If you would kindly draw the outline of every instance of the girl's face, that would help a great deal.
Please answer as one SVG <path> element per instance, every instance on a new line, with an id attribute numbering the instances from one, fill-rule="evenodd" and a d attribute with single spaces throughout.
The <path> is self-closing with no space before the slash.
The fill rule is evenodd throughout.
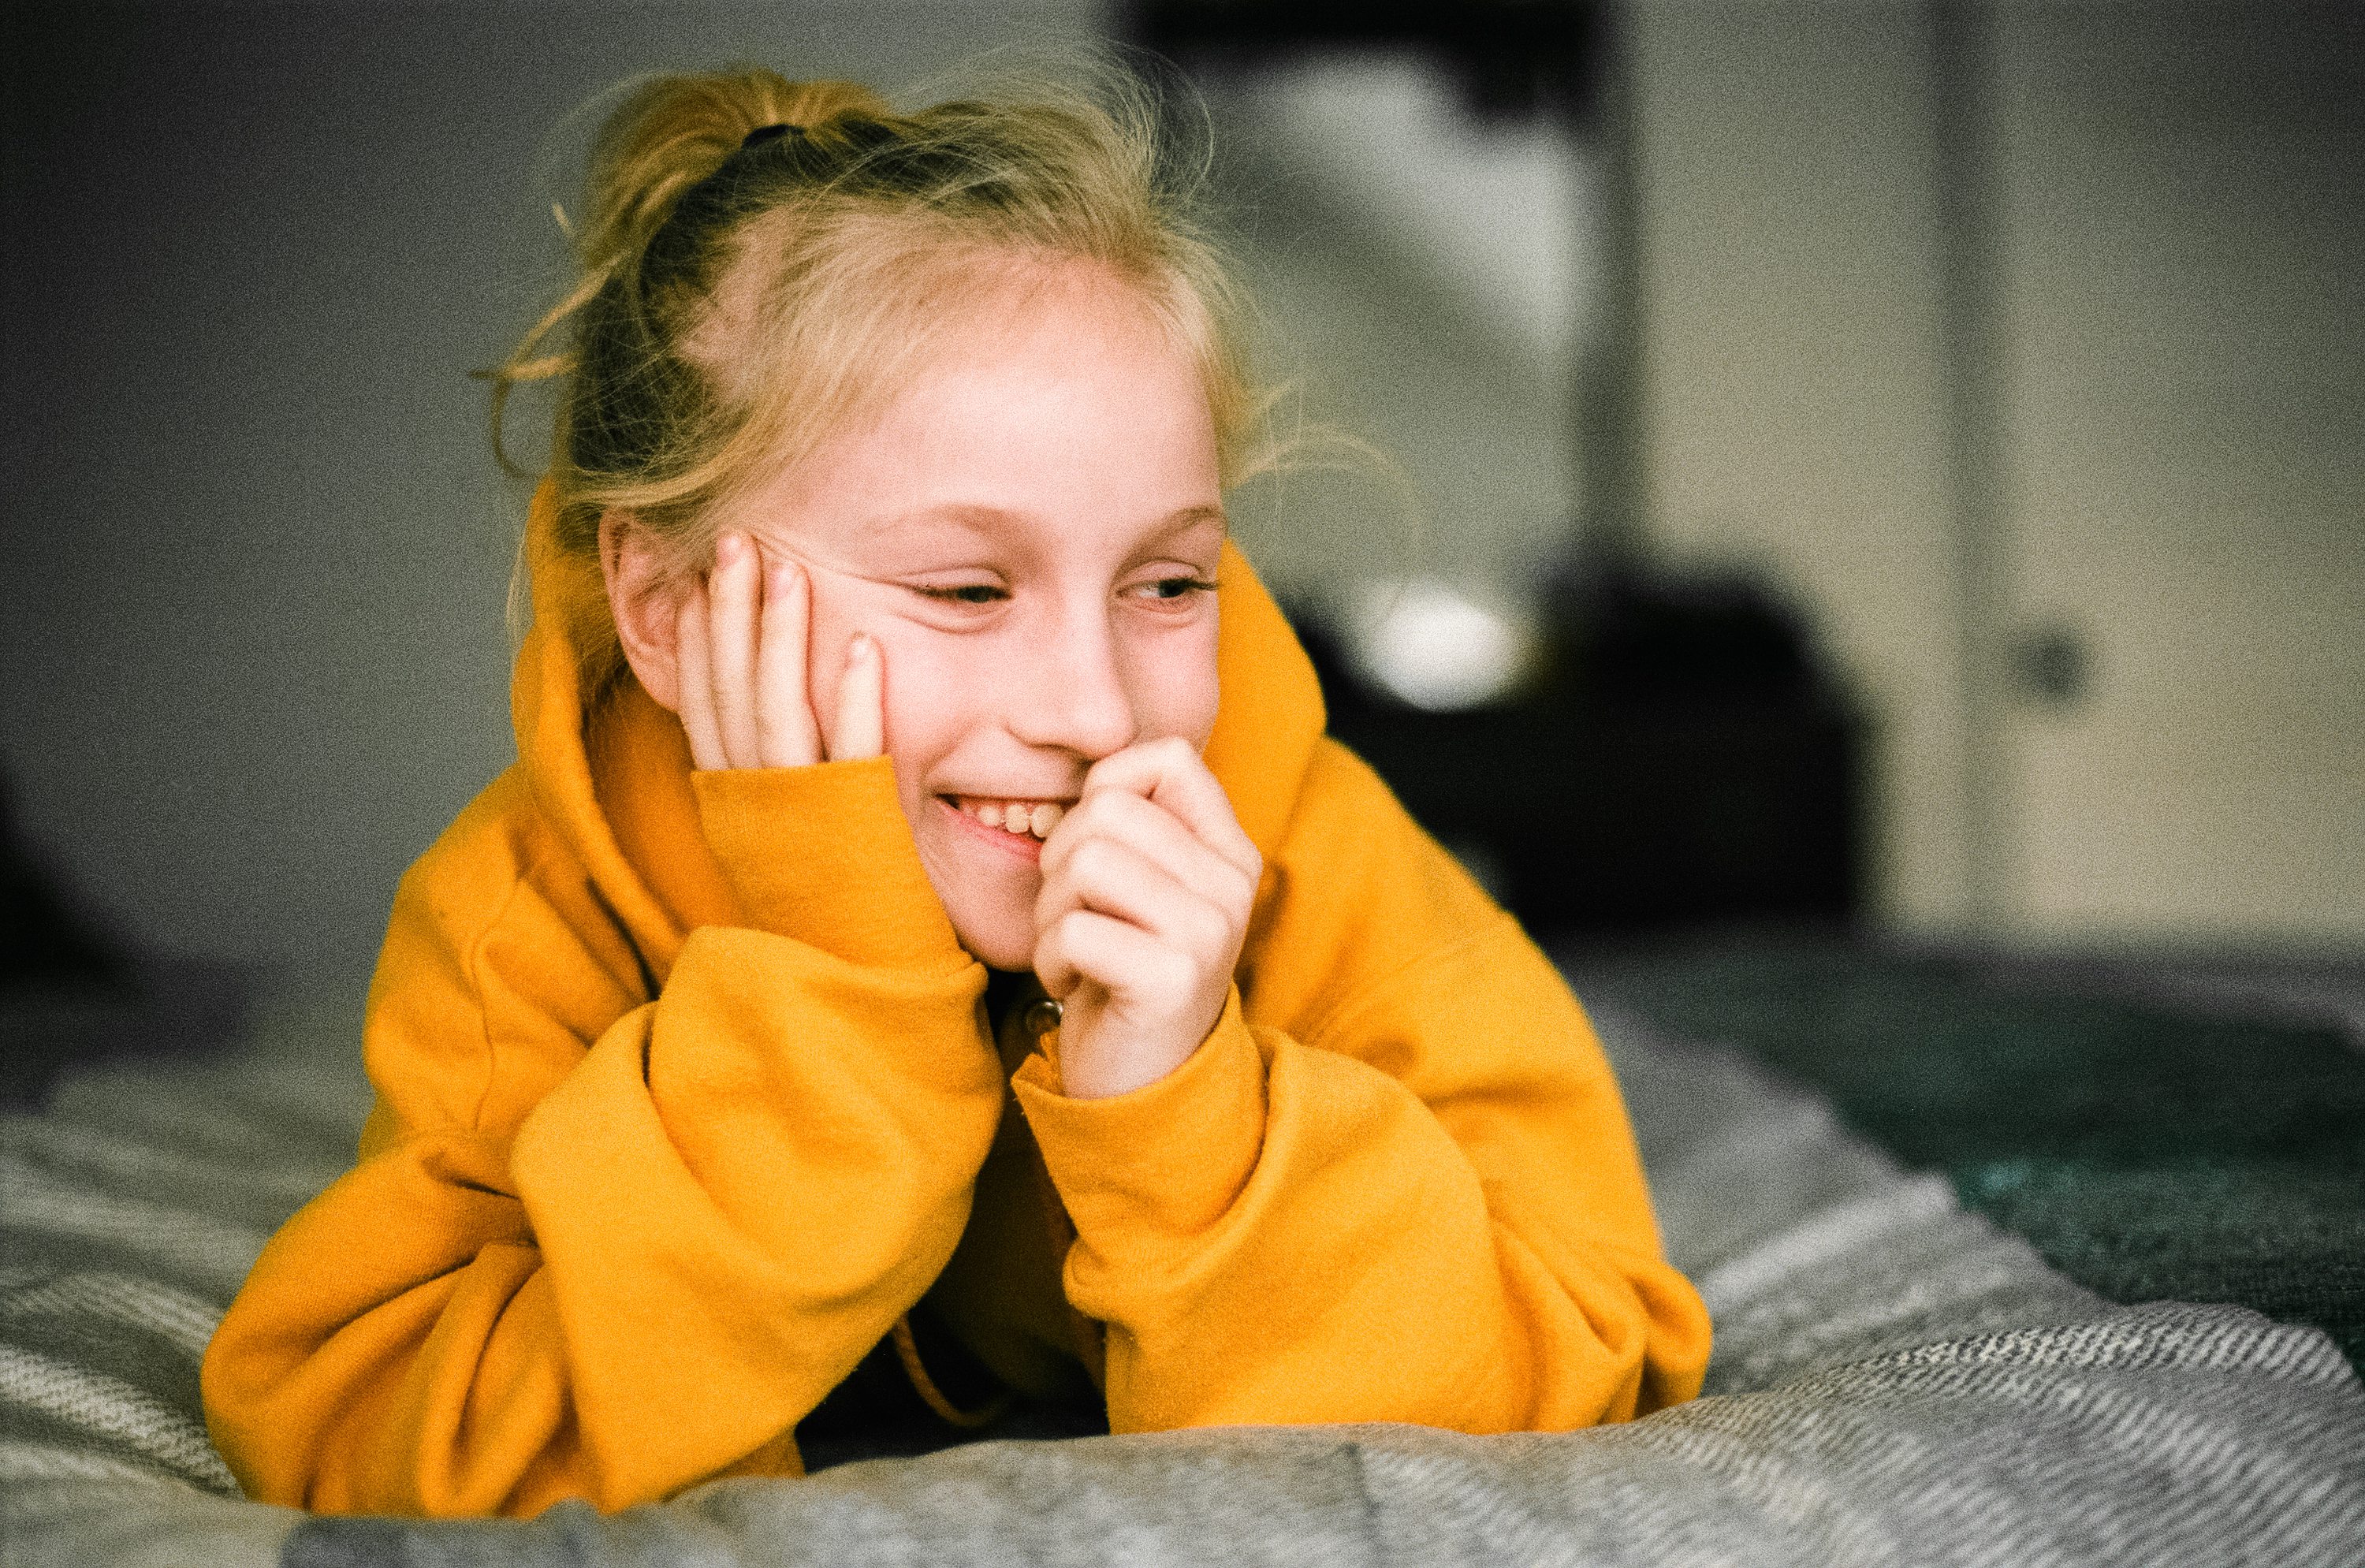
<path id="1" fill-rule="evenodd" d="M 811 689 L 827 742 L 849 637 L 867 632 L 883 654 L 886 744 L 921 858 L 964 945 L 995 968 L 1027 969 L 1034 949 L 1037 840 L 984 825 L 979 808 L 1074 802 L 1091 764 L 1137 742 L 1176 735 L 1204 746 L 1217 711 L 1216 571 L 1225 535 L 1214 424 L 1197 375 L 1129 288 L 1079 270 L 1055 277 L 904 389 L 875 424 L 840 434 L 802 463 L 725 509 L 718 525 L 749 533 L 766 556 L 801 562 L 812 582 Z"/>

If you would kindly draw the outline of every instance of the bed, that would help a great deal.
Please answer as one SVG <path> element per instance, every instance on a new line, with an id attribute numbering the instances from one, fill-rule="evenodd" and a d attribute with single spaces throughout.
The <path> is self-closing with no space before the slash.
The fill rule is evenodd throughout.
<path id="1" fill-rule="evenodd" d="M 1709 1300 L 1719 1336 L 1705 1397 L 1636 1423 L 1580 1433 L 1476 1438 L 1390 1425 L 966 1442 L 916 1457 L 855 1459 L 795 1481 L 724 1481 L 611 1518 L 565 1504 L 529 1522 L 311 1518 L 241 1500 L 203 1433 L 195 1373 L 210 1327 L 275 1224 L 347 1163 L 366 1095 L 350 1064 L 354 1025 L 345 1000 L 288 997 L 259 1011 L 236 1048 L 201 1060 L 124 1059 L 66 1071 L 40 1109 L 8 1114 L 0 1131 L 0 1456 L 9 1563 L 363 1565 L 1063 1563 L 2326 1563 L 2365 1562 L 2365 1394 L 2355 1368 L 2365 1294 L 2365 1047 L 2334 1018 L 2134 980 L 1819 943 L 1732 941 L 1649 954 L 1569 956 L 1624 1081 L 1670 1249 Z"/>

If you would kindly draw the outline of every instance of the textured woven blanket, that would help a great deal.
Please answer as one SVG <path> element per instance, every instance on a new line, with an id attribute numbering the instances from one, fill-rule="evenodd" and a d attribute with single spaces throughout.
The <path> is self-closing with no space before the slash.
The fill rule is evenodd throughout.
<path id="1" fill-rule="evenodd" d="M 1168 1563 L 2357 1563 L 2365 1550 L 2365 1390 L 2326 1335 L 2229 1306 L 2109 1305 L 2053 1272 L 2026 1245 L 1962 1209 L 1945 1181 L 1907 1172 L 1838 1126 L 1821 1101 L 1782 1086 L 1732 1055 L 1658 1036 L 1630 1017 L 1601 1018 L 1627 1090 L 1672 1252 L 1703 1286 L 1720 1327 L 1708 1397 L 1641 1422 L 1577 1434 L 1475 1439 L 1402 1427 L 1222 1430 L 1051 1442 L 983 1441 L 916 1459 L 851 1462 L 795 1482 L 723 1482 L 610 1519 L 565 1505 L 531 1522 L 311 1519 L 238 1500 L 202 1432 L 195 1368 L 209 1328 L 270 1228 L 348 1161 L 362 1097 L 345 1069 L 351 1021 L 298 1009 L 279 1014 L 239 1057 L 197 1068 L 119 1068 L 69 1077 L 43 1115 L 9 1117 L 0 1131 L 0 1465 L 9 1564 L 607 1564 Z"/>
<path id="2" fill-rule="evenodd" d="M 1611 995 L 1683 1037 L 1735 1042 L 1795 1081 L 1824 1093 L 1847 1123 L 1915 1167 L 1945 1175 L 1966 1205 L 2031 1242 L 2056 1270 L 2115 1302 L 2173 1299 L 2228 1303 L 2324 1328 L 2365 1368 L 2365 969 L 2319 969 L 2298 982 L 2259 968 L 2246 981 L 2221 975 L 2213 998 L 2207 971 L 1901 950 L 1796 938 L 1698 941 L 1584 965 L 1581 990 L 1591 1000 Z"/>

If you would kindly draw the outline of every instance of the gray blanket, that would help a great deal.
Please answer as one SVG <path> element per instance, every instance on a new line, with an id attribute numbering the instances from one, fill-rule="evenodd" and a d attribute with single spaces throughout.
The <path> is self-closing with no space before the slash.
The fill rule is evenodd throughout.
<path id="1" fill-rule="evenodd" d="M 529 1523 L 313 1519 L 240 1501 L 202 1432 L 194 1369 L 210 1327 L 269 1229 L 349 1159 L 361 1091 L 345 1068 L 351 1021 L 300 1007 L 284 1012 L 236 1058 L 195 1069 L 115 1069 L 70 1079 L 44 1116 L 9 1118 L 0 1139 L 0 1451 L 8 1563 L 345 1565 L 1100 1563 L 2356 1563 L 2365 1561 L 2365 1392 L 2325 1336 L 2227 1307 L 2107 1305 L 2051 1273 L 2025 1246 L 1958 1210 L 1944 1183 L 1903 1171 L 1836 1126 L 1825 1108 L 1725 1053 L 1657 1036 L 1629 1018 L 1600 1019 L 1628 1092 L 1672 1254 L 1700 1283 L 1719 1324 L 1708 1397 L 1637 1423 L 1571 1435 L 1471 1438 L 1400 1426 L 1223 1430 L 1052 1442 L 982 1442 L 920 1459 L 852 1463 L 797 1482 L 723 1482 L 610 1519 L 565 1505 Z"/>

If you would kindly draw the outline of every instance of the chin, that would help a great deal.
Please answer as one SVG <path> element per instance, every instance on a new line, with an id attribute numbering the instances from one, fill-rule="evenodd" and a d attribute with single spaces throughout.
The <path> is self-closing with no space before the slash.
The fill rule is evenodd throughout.
<path id="1" fill-rule="evenodd" d="M 1034 935 L 1030 923 L 1021 931 L 1003 920 L 970 921 L 956 913 L 953 918 L 956 934 L 965 949 L 990 968 L 1016 972 L 1032 971 Z"/>
<path id="2" fill-rule="evenodd" d="M 963 949 L 991 968 L 1013 971 L 1032 971 L 1035 939 L 1034 910 L 1042 881 L 1033 866 L 1010 863 L 999 854 L 981 864 L 972 847 L 947 842 L 933 813 L 923 813 L 929 831 L 916 834 L 923 867 Z"/>
<path id="3" fill-rule="evenodd" d="M 1032 971 L 1035 943 L 1034 903 L 1039 882 L 1029 877 L 1026 888 L 965 886 L 949 897 L 941 886 L 938 890 L 959 942 L 968 952 L 992 969 L 1014 971 Z"/>

